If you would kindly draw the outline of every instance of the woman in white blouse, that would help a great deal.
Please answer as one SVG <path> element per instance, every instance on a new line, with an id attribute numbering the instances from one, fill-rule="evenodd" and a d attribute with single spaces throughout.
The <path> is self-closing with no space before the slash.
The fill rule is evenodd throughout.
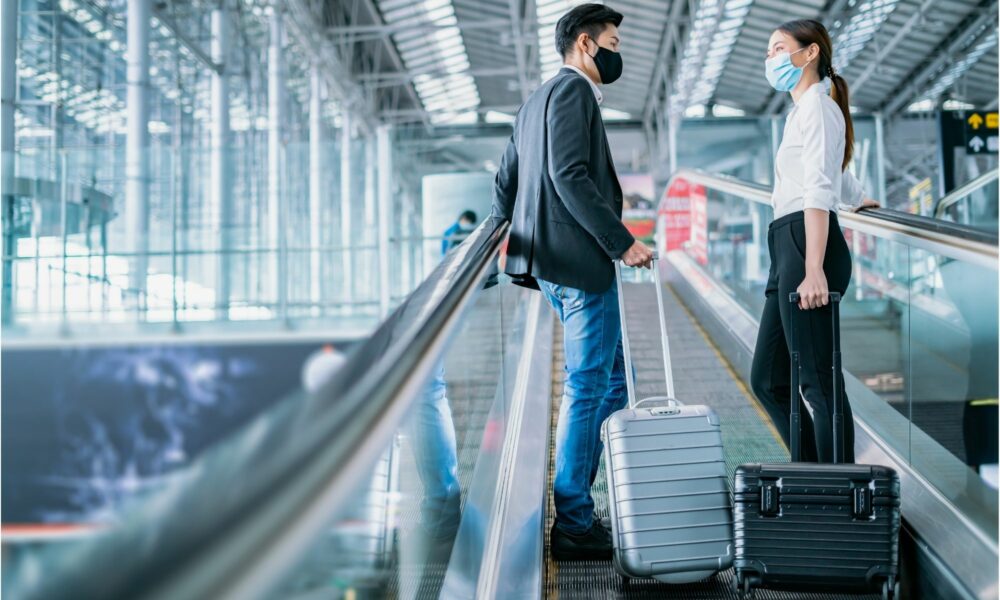
<path id="1" fill-rule="evenodd" d="M 833 462 L 832 405 L 832 313 L 828 297 L 830 290 L 844 294 L 852 272 L 851 256 L 837 220 L 838 205 L 854 208 L 875 207 L 879 204 L 864 197 L 862 187 L 847 169 L 853 151 L 853 132 L 846 81 L 834 72 L 831 40 L 823 24 L 813 20 L 795 20 L 781 25 L 770 38 L 765 69 L 767 79 L 778 92 L 789 92 L 795 105 L 787 116 L 782 140 L 776 158 L 773 197 L 774 219 L 769 228 L 768 241 L 771 263 L 751 374 L 752 388 L 787 445 L 789 441 L 789 414 L 791 403 L 788 322 L 794 317 L 800 354 L 802 395 L 812 411 L 802 411 L 801 426 L 802 436 L 801 459 L 805 461 Z M 843 400 L 845 430 L 844 461 L 853 462 L 854 434 L 850 407 L 845 394 Z M 791 291 L 801 294 L 798 310 L 788 301 Z"/>

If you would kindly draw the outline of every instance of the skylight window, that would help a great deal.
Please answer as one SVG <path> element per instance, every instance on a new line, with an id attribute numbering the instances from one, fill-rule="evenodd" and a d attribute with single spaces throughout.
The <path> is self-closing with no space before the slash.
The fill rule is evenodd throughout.
<path id="1" fill-rule="evenodd" d="M 393 35 L 393 39 L 405 66 L 409 71 L 423 73 L 413 78 L 413 84 L 424 108 L 427 112 L 448 111 L 432 115 L 432 121 L 437 122 L 441 119 L 452 120 L 472 109 L 479 106 L 480 100 L 473 77 L 467 73 L 470 64 L 451 0 L 381 0 L 378 4 L 386 22 L 391 25 L 405 24 L 413 28 Z M 449 74 L 441 78 L 436 72 L 443 69 Z M 429 34 L 426 25 L 433 25 L 434 30 Z M 473 122 L 477 116 L 472 110 Z"/>
<path id="2" fill-rule="evenodd" d="M 674 83 L 671 104 L 675 113 L 690 116 L 687 109 L 698 107 L 694 112 L 704 116 L 704 104 L 708 102 L 714 93 L 717 83 L 748 14 L 752 0 L 702 0 L 697 9 L 690 34 L 686 43 Z"/>
<path id="3" fill-rule="evenodd" d="M 949 65 L 934 84 L 922 97 L 932 100 L 938 97 L 948 89 L 975 64 L 979 61 L 986 52 L 997 47 L 998 35 L 995 28 L 991 33 L 969 50 L 968 54 L 963 58 Z"/>
<path id="4" fill-rule="evenodd" d="M 845 69 L 856 56 L 871 40 L 884 21 L 890 16 L 898 4 L 898 0 L 867 0 L 859 5 L 848 23 L 840 33 L 835 35 L 834 46 L 834 68 L 838 70 Z"/>

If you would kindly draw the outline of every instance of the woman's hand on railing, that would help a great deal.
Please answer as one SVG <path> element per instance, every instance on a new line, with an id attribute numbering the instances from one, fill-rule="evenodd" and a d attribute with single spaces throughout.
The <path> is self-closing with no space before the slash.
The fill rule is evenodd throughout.
<path id="1" fill-rule="evenodd" d="M 865 198 L 860 205 L 851 209 L 851 212 L 858 212 L 865 209 L 876 208 L 880 208 L 880 203 L 876 200 L 869 198 Z"/>

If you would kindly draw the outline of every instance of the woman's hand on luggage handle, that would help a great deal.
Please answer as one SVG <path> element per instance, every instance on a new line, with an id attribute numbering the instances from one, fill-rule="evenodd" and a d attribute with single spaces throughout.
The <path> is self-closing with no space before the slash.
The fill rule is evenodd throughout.
<path id="1" fill-rule="evenodd" d="M 799 308 L 803 310 L 817 308 L 824 306 L 829 303 L 829 293 L 827 281 L 825 274 L 822 269 L 812 270 L 807 268 L 805 278 L 796 290 L 799 294 Z"/>
<path id="2" fill-rule="evenodd" d="M 631 247 L 622 254 L 621 259 L 628 267 L 639 267 L 650 268 L 654 257 L 654 251 L 640 241 L 635 241 Z"/>
<path id="3" fill-rule="evenodd" d="M 858 212 L 864 209 L 875 208 L 880 208 L 880 203 L 876 200 L 869 198 L 865 198 L 860 205 L 851 209 L 852 212 Z"/>

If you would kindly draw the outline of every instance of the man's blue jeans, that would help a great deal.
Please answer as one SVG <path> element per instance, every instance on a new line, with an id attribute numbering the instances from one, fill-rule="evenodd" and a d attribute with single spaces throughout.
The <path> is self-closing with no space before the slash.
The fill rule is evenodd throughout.
<path id="1" fill-rule="evenodd" d="M 556 455 L 554 489 L 557 528 L 572 534 L 583 534 L 592 526 L 594 504 L 590 491 L 596 476 L 603 447 L 600 440 L 600 426 L 611 413 L 624 407 L 627 399 L 617 288 L 614 284 L 605 292 L 596 294 L 539 280 L 541 290 L 556 312 L 564 327 L 565 381 L 556 434 Z"/>
<path id="2" fill-rule="evenodd" d="M 435 367 L 434 374 L 419 398 L 408 424 L 417 471 L 424 488 L 424 493 L 421 505 L 421 524 L 431 537 L 444 539 L 454 535 L 459 525 L 461 514 L 461 490 L 457 475 L 457 459 L 456 436 L 448 399 L 443 362 Z"/>

